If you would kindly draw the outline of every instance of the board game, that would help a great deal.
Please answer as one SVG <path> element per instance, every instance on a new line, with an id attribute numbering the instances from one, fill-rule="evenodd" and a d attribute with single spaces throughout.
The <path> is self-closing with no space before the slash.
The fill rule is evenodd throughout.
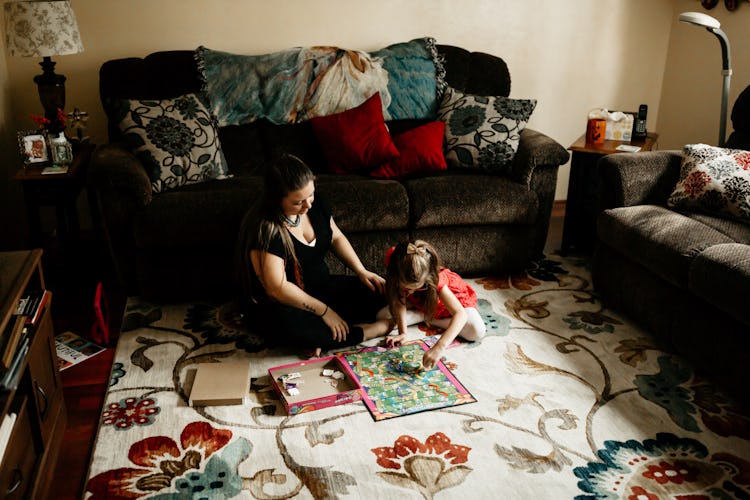
<path id="1" fill-rule="evenodd" d="M 421 369 L 421 359 L 428 347 L 421 340 L 393 348 L 375 347 L 368 348 L 343 356 L 352 372 L 359 382 L 364 392 L 363 399 L 375 421 L 436 409 L 476 402 L 475 398 L 470 394 L 441 361 L 431 370 Z"/>
<path id="2" fill-rule="evenodd" d="M 273 386 L 289 416 L 337 405 L 360 401 L 362 397 L 362 392 L 354 377 L 341 359 L 335 356 L 320 358 L 269 368 L 268 372 Z"/>

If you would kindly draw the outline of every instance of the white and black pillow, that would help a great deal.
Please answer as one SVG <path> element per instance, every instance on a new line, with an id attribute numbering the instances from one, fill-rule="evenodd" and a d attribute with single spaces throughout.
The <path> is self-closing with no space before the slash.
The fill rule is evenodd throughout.
<path id="1" fill-rule="evenodd" d="M 513 99 L 501 96 L 482 96 L 466 94 L 449 87 L 443 97 L 438 113 L 439 119 L 445 122 L 445 156 L 450 168 L 472 169 L 504 174 L 508 174 L 519 143 L 521 133 L 525 127 L 537 103 L 535 99 Z"/>
<path id="2" fill-rule="evenodd" d="M 720 148 L 704 144 L 691 144 L 684 147 L 679 180 L 668 200 L 668 206 L 689 210 L 694 210 L 750 222 L 750 151 Z"/>
<path id="3" fill-rule="evenodd" d="M 185 185 L 226 178 L 229 172 L 220 144 L 217 130 L 206 107 L 195 94 L 186 94 L 173 99 L 153 100 L 123 100 L 117 103 L 121 119 L 117 122 L 127 144 L 146 168 L 154 193 L 160 193 Z"/>

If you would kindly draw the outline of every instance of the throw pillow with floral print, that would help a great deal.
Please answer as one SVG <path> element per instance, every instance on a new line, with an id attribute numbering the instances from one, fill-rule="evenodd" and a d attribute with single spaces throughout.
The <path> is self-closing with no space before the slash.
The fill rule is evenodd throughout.
<path id="1" fill-rule="evenodd" d="M 439 119 L 445 122 L 445 156 L 449 166 L 455 168 L 481 170 L 493 173 L 508 174 L 520 140 L 520 134 L 525 127 L 537 103 L 535 99 L 513 99 L 501 96 L 491 97 L 466 94 L 450 87 L 444 94 L 438 113 Z"/>
<path id="2" fill-rule="evenodd" d="M 114 105 L 117 122 L 127 144 L 146 169 L 155 194 L 190 184 L 228 177 L 228 168 L 220 144 L 217 130 L 207 109 L 195 94 L 186 94 L 173 99 L 153 100 L 121 100 Z"/>
<path id="3" fill-rule="evenodd" d="M 750 220 L 750 151 L 720 148 L 704 144 L 693 144 L 684 146 L 679 180 L 668 200 L 668 205 L 675 208 L 699 211 L 746 221 Z"/>

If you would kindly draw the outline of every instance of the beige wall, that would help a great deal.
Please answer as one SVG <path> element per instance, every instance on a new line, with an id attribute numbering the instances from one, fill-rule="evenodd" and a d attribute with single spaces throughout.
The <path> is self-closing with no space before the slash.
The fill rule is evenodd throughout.
<path id="1" fill-rule="evenodd" d="M 672 35 L 670 39 L 664 77 L 659 118 L 657 124 L 660 135 L 660 147 L 664 149 L 680 148 L 685 144 L 702 142 L 717 145 L 723 79 L 721 72 L 721 51 L 718 39 L 705 29 L 676 21 L 680 13 L 689 11 L 704 12 L 720 21 L 722 30 L 726 33 L 730 41 L 733 74 L 731 80 L 728 108 L 728 117 L 734 102 L 739 94 L 750 82 L 750 28 L 750 4 L 742 2 L 735 12 L 728 12 L 721 3 L 710 11 L 703 10 L 698 3 L 692 0 L 676 0 L 675 5 Z M 727 137 L 732 129 L 731 122 L 728 118 Z"/>
<path id="2" fill-rule="evenodd" d="M 140 56 L 159 49 L 191 49 L 201 44 L 216 49 L 254 55 L 300 45 L 327 44 L 367 50 L 429 34 L 440 42 L 502 56 L 508 63 L 513 81 L 511 97 L 534 97 L 540 101 L 528 126 L 546 133 L 567 147 L 585 130 L 585 116 L 591 108 L 636 109 L 641 102 L 650 104 L 649 127 L 661 122 L 660 98 L 668 49 L 680 52 L 682 46 L 670 43 L 670 31 L 674 31 L 675 3 L 700 7 L 694 0 L 456 0 L 315 0 L 72 0 L 86 52 L 57 58 L 57 70 L 67 76 L 68 108 L 78 107 L 91 113 L 90 132 L 95 142 L 105 141 L 105 123 L 98 97 L 98 69 L 103 62 L 116 57 Z M 0 55 L 0 87 L 9 89 L 0 99 L 0 130 L 11 136 L 16 128 L 29 128 L 28 114 L 41 111 L 32 77 L 40 71 L 36 59 L 6 58 L 9 83 L 2 77 L 6 65 Z M 568 167 L 561 169 L 556 198 L 566 198 Z M 711 43 L 710 36 L 685 27 L 685 35 L 696 43 Z"/>

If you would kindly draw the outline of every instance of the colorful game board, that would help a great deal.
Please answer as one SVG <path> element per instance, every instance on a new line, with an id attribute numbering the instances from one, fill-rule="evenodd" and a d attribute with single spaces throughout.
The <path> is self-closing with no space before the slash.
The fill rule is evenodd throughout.
<path id="1" fill-rule="evenodd" d="M 364 390 L 364 401 L 376 421 L 419 412 L 476 402 L 475 398 L 468 392 L 442 362 L 438 362 L 432 370 L 421 369 L 421 360 L 424 353 L 428 348 L 423 342 L 418 341 L 393 348 L 373 347 L 345 355 L 344 358 Z"/>

